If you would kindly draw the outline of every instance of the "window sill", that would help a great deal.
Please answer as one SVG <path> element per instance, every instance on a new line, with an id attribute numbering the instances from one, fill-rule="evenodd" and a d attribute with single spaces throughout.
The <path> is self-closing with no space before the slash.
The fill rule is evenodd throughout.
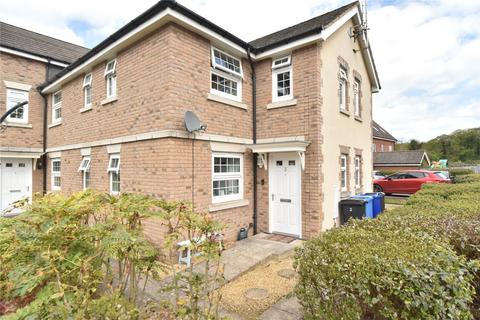
<path id="1" fill-rule="evenodd" d="M 110 97 L 105 99 L 101 101 L 101 105 L 105 105 L 111 103 L 112 103 L 118 100 L 118 97 L 116 96 L 112 96 L 114 97 Z"/>
<path id="2" fill-rule="evenodd" d="M 7 127 L 25 128 L 29 129 L 33 128 L 32 124 L 26 123 L 19 123 L 11 122 L 7 122 L 5 123 Z"/>
<path id="3" fill-rule="evenodd" d="M 240 199 L 242 200 L 237 200 L 219 203 L 215 203 L 210 205 L 209 208 L 209 212 L 213 212 L 218 211 L 235 208 L 239 207 L 248 206 L 249 204 L 249 200 L 245 199 Z"/>
<path id="4" fill-rule="evenodd" d="M 266 109 L 271 109 L 287 107 L 293 106 L 297 105 L 297 99 L 289 99 L 289 100 L 273 102 L 267 105 Z"/>
<path id="5" fill-rule="evenodd" d="M 363 119 L 361 117 L 357 116 L 353 117 L 355 118 L 355 120 L 359 122 L 363 122 Z"/>
<path id="6" fill-rule="evenodd" d="M 339 112 L 344 115 L 350 117 L 350 114 L 348 110 L 344 110 L 340 109 Z"/>
<path id="7" fill-rule="evenodd" d="M 81 113 L 86 112 L 92 110 L 92 105 L 88 105 L 90 106 L 86 106 L 80 109 L 79 112 Z"/>
<path id="8" fill-rule="evenodd" d="M 226 98 L 210 93 L 209 93 L 207 97 L 207 99 L 213 101 L 228 105 L 246 110 L 247 110 L 247 105 L 243 103 L 230 99 Z"/>
<path id="9" fill-rule="evenodd" d="M 52 128 L 58 126 L 62 124 L 62 121 L 57 121 L 59 122 L 52 123 L 48 125 L 48 128 Z"/>

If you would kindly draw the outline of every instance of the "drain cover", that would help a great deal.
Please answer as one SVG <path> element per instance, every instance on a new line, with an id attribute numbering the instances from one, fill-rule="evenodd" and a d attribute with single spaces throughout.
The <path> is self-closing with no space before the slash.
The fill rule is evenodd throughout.
<path id="1" fill-rule="evenodd" d="M 245 297 L 252 300 L 261 300 L 266 299 L 269 295 L 267 290 L 263 288 L 250 288 L 252 289 L 248 289 L 245 293 Z"/>

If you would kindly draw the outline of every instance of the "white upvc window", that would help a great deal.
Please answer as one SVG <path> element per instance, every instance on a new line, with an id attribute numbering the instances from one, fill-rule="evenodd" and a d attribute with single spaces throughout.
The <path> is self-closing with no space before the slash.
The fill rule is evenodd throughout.
<path id="1" fill-rule="evenodd" d="M 388 147 L 388 151 L 391 152 L 393 151 L 393 148 L 390 144 Z"/>
<path id="2" fill-rule="evenodd" d="M 285 67 L 291 65 L 291 55 L 289 55 L 273 60 L 272 63 L 272 69 L 276 69 Z"/>
<path id="3" fill-rule="evenodd" d="M 358 188 L 361 186 L 361 157 L 356 155 L 354 164 L 355 166 L 355 187 Z"/>
<path id="4" fill-rule="evenodd" d="M 84 92 L 84 107 L 88 107 L 92 105 L 92 74 L 90 73 L 84 76 L 83 88 Z"/>
<path id="5" fill-rule="evenodd" d="M 341 111 L 346 111 L 347 89 L 347 76 L 346 71 L 342 68 L 340 68 L 339 90 L 339 107 Z"/>
<path id="6" fill-rule="evenodd" d="M 212 65 L 215 69 L 219 69 L 224 71 L 230 74 L 235 75 L 239 77 L 243 77 L 243 71 L 242 67 L 241 60 L 236 58 L 229 54 L 214 47 L 213 46 L 211 50 L 212 60 Z"/>
<path id="7" fill-rule="evenodd" d="M 343 154 L 342 154 L 340 158 L 341 182 L 341 191 L 347 191 L 347 155 Z"/>
<path id="8" fill-rule="evenodd" d="M 216 203 L 237 200 L 243 199 L 243 154 L 215 153 L 212 156 L 212 202 Z"/>
<path id="9" fill-rule="evenodd" d="M 82 172 L 83 188 L 83 190 L 89 188 L 90 184 L 90 170 L 91 158 L 88 156 L 84 156 L 79 167 L 78 171 Z"/>
<path id="10" fill-rule="evenodd" d="M 280 101 L 291 100 L 293 97 L 293 85 L 292 66 L 273 70 L 272 75 L 272 102 L 276 102 Z"/>
<path id="11" fill-rule="evenodd" d="M 52 99 L 52 122 L 55 123 L 61 122 L 62 118 L 61 108 L 62 108 L 62 91 L 58 91 L 53 94 Z"/>
<path id="12" fill-rule="evenodd" d="M 374 142 L 372 145 L 372 151 L 375 152 L 376 152 L 376 145 Z"/>
<path id="13" fill-rule="evenodd" d="M 230 99 L 241 102 L 242 98 L 242 83 L 240 78 L 233 76 L 217 70 L 212 70 L 211 75 L 211 88 L 210 92 L 215 95 L 221 96 Z"/>
<path id="14" fill-rule="evenodd" d="M 116 69 L 117 61 L 118 60 L 114 59 L 110 61 L 106 64 L 105 72 L 106 84 L 106 86 L 107 98 L 111 98 L 116 96 Z"/>
<path id="15" fill-rule="evenodd" d="M 51 160 L 51 181 L 52 185 L 51 187 L 52 191 L 57 191 L 61 190 L 61 160 L 60 158 L 56 158 Z"/>
<path id="16" fill-rule="evenodd" d="M 26 101 L 29 101 L 29 95 L 28 91 L 24 91 L 15 89 L 8 88 L 6 92 L 7 96 L 6 97 L 7 102 L 6 105 L 6 109 L 7 111 L 19 103 Z M 17 109 L 12 113 L 8 117 L 8 122 L 23 123 L 28 123 L 28 104 L 27 104 Z"/>
<path id="17" fill-rule="evenodd" d="M 109 174 L 110 186 L 110 193 L 114 195 L 116 195 L 120 193 L 120 155 L 118 154 L 111 154 L 110 156 L 108 169 L 107 170 Z"/>
<path id="18" fill-rule="evenodd" d="M 353 96 L 354 110 L 354 114 L 356 117 L 360 117 L 361 116 L 360 95 L 360 83 L 358 79 L 355 79 L 354 83 L 353 84 Z"/>

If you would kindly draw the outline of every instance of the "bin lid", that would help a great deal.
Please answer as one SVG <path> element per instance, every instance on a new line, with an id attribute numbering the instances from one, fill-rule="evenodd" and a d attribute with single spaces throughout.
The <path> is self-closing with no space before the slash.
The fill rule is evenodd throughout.
<path id="1" fill-rule="evenodd" d="M 382 197 L 386 195 L 382 192 L 373 192 L 369 193 L 365 193 L 361 195 L 365 195 L 377 197 Z"/>
<path id="2" fill-rule="evenodd" d="M 346 199 L 342 199 L 340 202 L 340 204 L 345 204 L 362 205 L 367 202 L 366 200 L 362 199 L 355 199 L 350 198 Z"/>
<path id="3" fill-rule="evenodd" d="M 371 195 L 354 195 L 349 198 L 358 199 L 365 199 L 367 201 L 373 201 L 373 200 L 375 197 Z"/>

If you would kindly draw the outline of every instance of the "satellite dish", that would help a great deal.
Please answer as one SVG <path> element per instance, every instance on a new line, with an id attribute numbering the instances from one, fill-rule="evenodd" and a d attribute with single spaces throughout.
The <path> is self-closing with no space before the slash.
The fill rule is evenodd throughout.
<path id="1" fill-rule="evenodd" d="M 206 125 L 204 125 L 194 113 L 188 110 L 185 114 L 184 118 L 184 122 L 186 130 L 190 133 L 197 132 L 204 132 L 206 129 Z"/>

